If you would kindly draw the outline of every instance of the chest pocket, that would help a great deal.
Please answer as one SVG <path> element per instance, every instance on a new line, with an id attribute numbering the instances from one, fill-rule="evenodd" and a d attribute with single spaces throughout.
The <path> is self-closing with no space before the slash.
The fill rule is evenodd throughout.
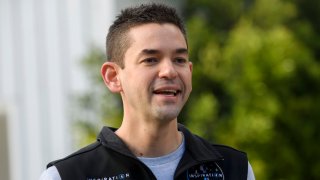
<path id="1" fill-rule="evenodd" d="M 187 178 L 185 179 L 192 180 L 224 180 L 224 174 L 222 170 L 219 166 L 219 165 L 214 162 L 208 162 L 210 163 L 206 163 L 194 166 L 188 169 L 188 170 L 186 173 Z"/>

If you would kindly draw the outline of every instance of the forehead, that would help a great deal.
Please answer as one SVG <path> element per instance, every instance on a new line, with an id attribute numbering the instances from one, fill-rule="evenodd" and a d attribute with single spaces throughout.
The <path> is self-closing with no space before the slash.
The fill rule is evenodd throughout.
<path id="1" fill-rule="evenodd" d="M 163 45 L 173 48 L 177 46 L 179 46 L 179 48 L 186 48 L 187 44 L 184 36 L 180 29 L 175 25 L 168 23 L 159 24 L 157 23 L 149 23 L 130 28 L 130 29 L 128 33 L 128 39 L 129 37 L 131 46 L 129 47 L 138 46 L 142 46 L 145 48 L 163 48 Z"/>

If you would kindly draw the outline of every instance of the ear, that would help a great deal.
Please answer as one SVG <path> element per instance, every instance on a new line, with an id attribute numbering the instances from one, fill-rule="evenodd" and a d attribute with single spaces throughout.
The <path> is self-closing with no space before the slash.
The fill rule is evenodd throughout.
<path id="1" fill-rule="evenodd" d="M 191 74 L 193 70 L 193 64 L 190 60 L 189 63 L 189 67 Z"/>
<path id="2" fill-rule="evenodd" d="M 105 84 L 109 89 L 111 92 L 118 93 L 122 90 L 121 85 L 119 78 L 119 73 L 118 71 L 120 67 L 116 64 L 112 62 L 106 62 L 102 65 L 101 70 L 101 74 Z"/>

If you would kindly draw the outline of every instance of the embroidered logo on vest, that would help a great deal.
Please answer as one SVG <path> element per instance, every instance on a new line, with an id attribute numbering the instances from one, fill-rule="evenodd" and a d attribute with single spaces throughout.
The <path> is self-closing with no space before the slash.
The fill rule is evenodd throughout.
<path id="1" fill-rule="evenodd" d="M 128 173 L 124 173 L 122 174 L 121 174 L 109 177 L 102 177 L 96 178 L 98 177 L 94 178 L 87 178 L 87 180 L 123 180 L 130 179 L 130 174 Z"/>
<path id="2" fill-rule="evenodd" d="M 219 166 L 218 164 L 214 163 L 205 163 L 207 164 L 203 164 L 195 166 L 191 168 L 187 171 L 187 178 L 190 180 L 224 180 L 224 175 L 222 170 Z"/>

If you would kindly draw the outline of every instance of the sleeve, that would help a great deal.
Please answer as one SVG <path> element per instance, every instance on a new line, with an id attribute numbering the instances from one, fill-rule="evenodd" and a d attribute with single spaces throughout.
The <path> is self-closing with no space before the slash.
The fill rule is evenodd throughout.
<path id="1" fill-rule="evenodd" d="M 248 163 L 248 169 L 247 180 L 255 180 L 255 176 L 254 175 L 253 170 L 249 162 Z"/>
<path id="2" fill-rule="evenodd" d="M 59 173 L 56 167 L 54 166 L 52 166 L 50 167 L 44 171 L 43 172 L 40 177 L 39 180 L 61 180 L 60 174 Z"/>

